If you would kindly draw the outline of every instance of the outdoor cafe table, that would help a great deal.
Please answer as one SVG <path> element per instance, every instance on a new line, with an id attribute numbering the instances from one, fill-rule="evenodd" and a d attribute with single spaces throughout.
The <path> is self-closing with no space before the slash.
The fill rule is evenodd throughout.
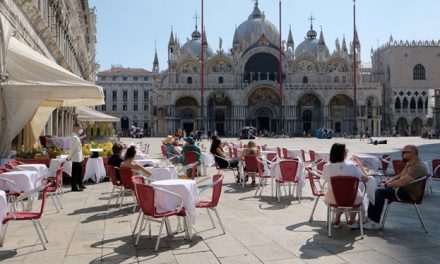
<path id="1" fill-rule="evenodd" d="M 37 187 L 41 186 L 41 181 L 37 181 L 38 177 L 38 173 L 35 171 L 14 171 L 10 172 L 1 173 L 1 177 L 15 182 L 15 186 L 10 183 L 7 183 L 3 181 L 0 181 L 0 190 L 10 190 L 20 192 L 29 192 Z M 38 199 L 38 193 L 34 193 L 30 198 L 27 208 L 27 210 L 32 210 L 32 201 Z"/>
<path id="2" fill-rule="evenodd" d="M 193 180 L 171 179 L 173 180 L 164 180 L 152 182 L 151 185 L 177 194 L 181 197 L 183 202 L 183 206 L 186 210 L 187 214 L 188 223 L 192 225 L 195 224 L 196 212 L 195 204 L 198 202 L 198 189 L 195 181 Z M 162 213 L 168 211 L 174 211 L 179 204 L 179 200 L 175 197 L 165 193 L 158 191 L 156 194 L 156 204 L 158 213 Z"/>
<path id="3" fill-rule="evenodd" d="M 0 190 L 0 223 L 2 222 L 5 217 L 6 217 L 8 204 L 7 203 L 6 193 L 2 190 Z"/>
<path id="4" fill-rule="evenodd" d="M 92 179 L 95 183 L 99 182 L 106 177 L 106 171 L 104 166 L 103 159 L 100 157 L 96 158 L 88 158 L 87 160 L 86 167 L 84 175 L 83 182 L 85 182 L 90 179 Z"/>
<path id="5" fill-rule="evenodd" d="M 296 187 L 297 187 L 297 193 L 300 194 L 302 190 L 302 188 L 305 184 L 305 178 L 304 165 L 301 161 L 300 163 L 299 161 L 298 166 L 296 173 L 296 177 L 300 180 L 299 181 Z M 280 170 L 279 162 L 275 162 L 277 163 L 273 163 L 273 165 L 271 169 L 271 176 L 276 179 L 282 179 L 281 168 Z"/>
<path id="6" fill-rule="evenodd" d="M 40 177 L 45 177 L 50 176 L 48 168 L 43 164 L 22 164 L 16 166 L 17 168 L 28 171 L 33 171 L 37 172 L 39 178 Z"/>
<path id="7" fill-rule="evenodd" d="M 287 156 L 290 158 L 297 158 L 302 159 L 302 153 L 301 149 L 287 149 Z"/>
<path id="8" fill-rule="evenodd" d="M 63 171 L 70 176 L 71 176 L 72 170 L 72 162 L 71 160 L 67 161 L 66 157 L 62 157 L 54 159 L 51 159 L 50 162 L 49 169 L 51 176 L 56 176 L 56 172 L 63 162 L 64 162 L 64 167 Z"/>
<path id="9" fill-rule="evenodd" d="M 174 179 L 178 179 L 177 170 L 175 166 L 169 166 L 171 167 L 160 168 L 154 167 L 150 167 L 146 168 L 147 170 L 151 172 L 150 180 L 151 178 L 153 181 L 166 180 Z"/>
<path id="10" fill-rule="evenodd" d="M 207 167 L 209 167 L 215 164 L 214 156 L 211 153 L 207 152 L 201 152 L 202 158 L 201 156 L 202 162 L 202 175 L 205 176 L 207 175 Z"/>
<path id="11" fill-rule="evenodd" d="M 136 153 L 135 158 L 134 156 L 134 160 L 145 160 L 150 158 L 148 154 L 140 153 Z"/>
<path id="12" fill-rule="evenodd" d="M 376 171 L 377 172 L 378 171 L 381 164 L 381 162 L 379 158 L 374 156 L 363 154 L 358 154 L 360 155 L 355 155 L 357 156 L 364 167 L 370 170 Z M 317 151 L 316 152 L 316 159 L 323 159 L 328 162 L 329 162 L 329 152 Z M 351 156 L 348 158 L 351 159 Z"/>
<path id="13" fill-rule="evenodd" d="M 160 163 L 162 161 L 159 159 L 143 159 L 139 160 L 136 160 L 136 164 L 137 163 L 150 166 L 155 166 L 155 165 Z"/>

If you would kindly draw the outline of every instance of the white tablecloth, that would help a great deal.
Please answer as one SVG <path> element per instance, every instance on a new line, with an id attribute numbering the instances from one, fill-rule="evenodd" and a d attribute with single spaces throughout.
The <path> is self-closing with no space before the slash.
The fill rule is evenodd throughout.
<path id="1" fill-rule="evenodd" d="M 136 163 L 142 164 L 144 165 L 155 166 L 155 165 L 160 163 L 162 161 L 159 159 L 144 159 L 140 160 L 136 160 Z"/>
<path id="2" fill-rule="evenodd" d="M 54 138 L 53 141 L 56 146 L 61 148 L 64 149 L 68 149 L 69 147 L 69 142 L 70 138 L 68 137 L 57 137 L 59 138 Z"/>
<path id="3" fill-rule="evenodd" d="M 150 177 L 151 179 L 156 181 L 161 180 L 178 179 L 178 177 L 176 167 L 172 166 L 174 167 L 160 168 L 148 167 L 147 170 L 149 170 L 152 174 Z"/>
<path id="4" fill-rule="evenodd" d="M 360 155 L 356 155 L 359 159 L 364 167 L 370 170 L 377 171 L 378 171 L 379 167 L 380 167 L 381 163 L 380 159 L 378 157 L 364 154 L 358 154 Z M 323 159 L 328 162 L 329 162 L 329 152 L 317 151 L 316 154 L 316 159 Z M 351 159 L 351 156 L 348 158 Z"/>
<path id="5" fill-rule="evenodd" d="M 66 158 L 60 158 L 56 159 L 51 159 L 49 169 L 51 176 L 56 176 L 56 172 L 63 162 L 65 162 L 64 165 L 64 169 L 63 171 L 69 175 L 70 176 L 71 176 L 72 170 L 72 161 L 67 161 Z"/>
<path id="6" fill-rule="evenodd" d="M 188 219 L 190 224 L 195 224 L 196 211 L 195 207 L 195 203 L 198 202 L 198 191 L 197 186 L 195 181 L 191 180 L 183 180 L 177 179 L 175 180 L 168 180 L 158 181 L 151 183 L 152 186 L 164 189 L 171 192 L 178 194 L 182 198 L 183 202 L 183 206 L 186 210 L 188 214 Z M 176 198 L 162 192 L 156 192 L 156 204 L 158 213 L 174 210 L 179 204 Z"/>
<path id="7" fill-rule="evenodd" d="M 2 222 L 5 217 L 7 213 L 7 209 L 8 205 L 7 202 L 6 193 L 4 191 L 0 190 L 0 223 Z"/>
<path id="8" fill-rule="evenodd" d="M 41 181 L 35 182 L 39 178 L 37 171 L 14 171 L 12 172 L 7 172 L 2 174 L 2 177 L 11 180 L 15 182 L 15 186 L 10 183 L 5 183 L 4 181 L 0 181 L 0 190 L 9 190 L 19 192 L 29 192 L 37 187 L 41 185 Z M 38 200 L 38 193 L 36 193 L 31 196 L 28 204 L 26 210 L 32 210 L 32 204 L 33 200 Z"/>
<path id="9" fill-rule="evenodd" d="M 287 149 L 287 156 L 290 158 L 298 158 L 302 160 L 302 154 L 301 149 Z"/>
<path id="10" fill-rule="evenodd" d="M 100 181 L 106 177 L 106 172 L 103 161 L 101 157 L 97 157 L 99 158 L 88 158 L 86 165 L 85 173 L 84 175 L 83 182 L 87 181 L 88 179 L 92 179 L 95 183 Z"/>
<path id="11" fill-rule="evenodd" d="M 21 164 L 23 165 L 18 165 L 15 167 L 28 171 L 33 171 L 37 172 L 39 178 L 40 177 L 46 177 L 51 176 L 47 167 L 43 164 Z"/>
<path id="12" fill-rule="evenodd" d="M 134 158 L 134 160 L 146 160 L 150 158 L 148 154 L 140 153 L 137 152 Z"/>

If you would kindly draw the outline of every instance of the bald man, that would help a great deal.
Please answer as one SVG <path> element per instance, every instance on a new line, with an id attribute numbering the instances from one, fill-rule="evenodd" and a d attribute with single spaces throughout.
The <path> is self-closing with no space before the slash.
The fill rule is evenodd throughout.
<path id="1" fill-rule="evenodd" d="M 381 182 L 381 187 L 376 190 L 375 195 L 375 203 L 374 205 L 370 203 L 368 209 L 368 217 L 367 222 L 363 227 L 367 229 L 380 229 L 383 227 L 380 223 L 380 219 L 384 205 L 385 199 L 391 198 L 395 198 L 395 189 L 400 187 L 397 194 L 400 200 L 404 200 L 413 201 L 418 199 L 422 194 L 421 182 L 410 184 L 413 181 L 425 176 L 429 175 L 428 169 L 425 163 L 420 160 L 417 147 L 413 145 L 406 145 L 402 151 L 402 159 L 407 163 L 402 171 L 402 172 L 385 182 Z"/>

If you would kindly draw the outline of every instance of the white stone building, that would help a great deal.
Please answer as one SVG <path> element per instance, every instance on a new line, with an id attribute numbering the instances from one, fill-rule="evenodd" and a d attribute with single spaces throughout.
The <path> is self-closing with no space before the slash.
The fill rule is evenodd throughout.
<path id="1" fill-rule="evenodd" d="M 97 74 L 97 84 L 103 87 L 105 98 L 105 104 L 101 106 L 96 106 L 96 109 L 107 114 L 120 118 L 116 128 L 121 130 L 127 132 L 131 126 L 141 127 L 144 131 L 144 135 L 150 135 L 152 122 L 151 113 L 151 97 L 153 85 L 153 73 L 144 69 L 138 68 L 125 68 L 121 66 L 113 66 L 108 70 L 102 71 Z"/>
<path id="2" fill-rule="evenodd" d="M 430 89 L 438 89 L 440 86 L 440 41 L 396 41 L 390 36 L 390 40 L 384 45 L 376 50 L 372 50 L 372 71 L 375 79 L 384 85 L 383 99 L 384 103 L 384 116 L 382 126 L 384 130 L 399 132 L 401 134 L 420 135 L 423 127 L 428 128 L 433 128 L 433 111 L 432 106 L 429 101 L 429 93 Z M 438 111 L 434 114 L 438 115 Z"/>
<path id="3" fill-rule="evenodd" d="M 356 41 L 355 45 L 357 61 L 357 117 L 355 122 L 355 104 L 353 93 L 353 46 L 344 39 L 340 42 L 336 38 L 336 49 L 330 53 L 326 44 L 323 31 L 318 34 L 311 23 L 310 29 L 303 29 L 307 39 L 295 45 L 290 28 L 287 40 L 281 43 L 283 83 L 281 94 L 278 79 L 280 43 L 277 27 L 265 18 L 256 1 L 253 10 L 246 20 L 235 29 L 231 51 L 223 50 L 221 40 L 218 50 L 214 53 L 205 36 L 203 45 L 205 62 L 204 67 L 204 96 L 201 98 L 201 34 L 196 27 L 189 40 L 182 46 L 171 31 L 168 47 L 168 62 L 167 69 L 160 73 L 153 70 L 155 78 L 153 104 L 153 131 L 155 135 L 164 135 L 179 128 L 183 128 L 188 131 L 194 129 L 217 130 L 219 134 L 234 134 L 246 125 L 253 125 L 260 131 L 284 132 L 293 135 L 302 135 L 304 131 L 314 133 L 319 128 L 333 129 L 337 134 L 352 133 L 356 126 L 359 131 L 367 131 L 374 136 L 380 134 L 382 118 L 381 107 L 383 103 L 382 84 L 375 81 L 370 71 L 360 70 L 360 42 Z"/>
<path id="4" fill-rule="evenodd" d="M 85 80 L 94 81 L 96 68 L 95 60 L 96 26 L 96 20 L 95 9 L 90 8 L 87 0 L 12 0 L 8 1 L 0 1 L 0 10 L 1 18 L 0 23 L 1 47 L 0 58 L 2 62 L 2 71 L 6 74 L 4 80 L 7 80 L 7 66 L 3 65 L 7 52 L 9 39 L 12 37 L 32 48 L 32 49 L 60 65 L 64 68 Z M 45 134 L 51 134 L 57 136 L 65 136 L 70 134 L 76 118 L 75 107 L 59 107 L 52 114 L 43 132 Z M 22 145 L 24 134 L 23 132 L 13 141 L 17 145 Z"/>

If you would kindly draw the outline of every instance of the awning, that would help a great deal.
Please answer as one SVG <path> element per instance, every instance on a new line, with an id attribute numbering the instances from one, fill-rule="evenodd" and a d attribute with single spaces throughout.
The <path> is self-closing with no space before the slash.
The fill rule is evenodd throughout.
<path id="1" fill-rule="evenodd" d="M 104 95 L 101 87 L 80 78 L 34 50 L 25 44 L 19 41 L 12 36 L 9 41 L 8 48 L 6 54 L 6 72 L 9 76 L 7 80 L 0 84 L 4 120 L 1 133 L 0 150 L 0 157 L 6 157 L 9 152 L 10 145 L 14 137 L 24 128 L 26 124 L 30 124 L 34 140 L 38 137 L 43 130 L 53 110 L 59 106 L 82 106 L 99 105 L 104 103 Z"/>
<path id="2" fill-rule="evenodd" d="M 97 111 L 91 108 L 87 107 L 78 107 L 77 110 L 77 115 L 78 113 L 77 119 L 80 121 L 86 121 L 91 122 L 89 121 L 102 122 L 119 122 L 119 118 L 108 115 Z"/>

